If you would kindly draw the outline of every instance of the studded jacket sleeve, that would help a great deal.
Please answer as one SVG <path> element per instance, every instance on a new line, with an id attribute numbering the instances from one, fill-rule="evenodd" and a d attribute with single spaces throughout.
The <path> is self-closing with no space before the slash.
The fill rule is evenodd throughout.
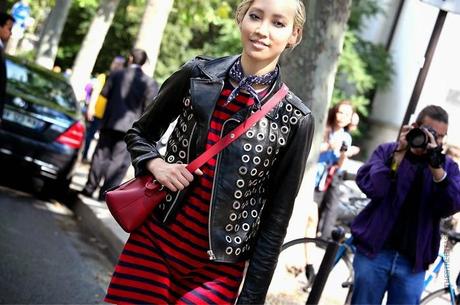
<path id="1" fill-rule="evenodd" d="M 136 176 L 146 173 L 145 162 L 151 159 L 162 157 L 156 147 L 156 145 L 169 126 L 179 114 L 182 106 L 181 100 L 190 86 L 189 81 L 195 62 L 193 59 L 187 63 L 164 82 L 153 102 L 147 108 L 139 120 L 134 123 L 132 128 L 128 130 L 125 139 L 129 153 L 130 152 Z"/>
<path id="2" fill-rule="evenodd" d="M 314 120 L 312 115 L 309 113 L 301 119 L 297 130 L 290 139 L 287 147 L 283 154 L 280 158 L 277 167 L 273 171 L 272 179 L 270 182 L 270 195 L 263 216 L 258 238 L 255 245 L 254 252 L 250 261 L 242 290 L 238 299 L 237 304 L 263 304 L 277 261 L 280 250 L 286 234 L 288 224 L 292 213 L 294 202 L 301 184 L 311 144 L 314 131 Z"/>

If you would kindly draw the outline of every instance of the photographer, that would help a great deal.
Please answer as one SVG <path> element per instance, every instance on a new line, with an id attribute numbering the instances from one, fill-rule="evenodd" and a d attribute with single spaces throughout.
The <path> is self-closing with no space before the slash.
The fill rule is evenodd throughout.
<path id="1" fill-rule="evenodd" d="M 355 277 L 352 304 L 381 304 L 385 292 L 388 291 L 387 304 L 419 304 L 423 286 L 425 271 L 437 256 L 440 243 L 439 225 L 441 218 L 449 216 L 460 210 L 460 175 L 458 166 L 453 160 L 442 153 L 442 143 L 448 128 L 448 113 L 439 106 L 426 106 L 420 113 L 414 125 L 403 127 L 398 142 L 382 144 L 373 153 L 369 161 L 359 169 L 356 180 L 358 187 L 372 200 L 357 217 L 352 225 L 352 233 L 358 250 L 354 260 Z"/>

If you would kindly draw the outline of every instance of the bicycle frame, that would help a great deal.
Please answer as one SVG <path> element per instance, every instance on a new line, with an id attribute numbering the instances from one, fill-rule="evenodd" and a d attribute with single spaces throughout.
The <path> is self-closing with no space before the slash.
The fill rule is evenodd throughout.
<path id="1" fill-rule="evenodd" d="M 446 258 L 444 254 L 440 253 L 437 258 L 435 262 L 435 266 L 428 274 L 425 279 L 424 284 L 424 290 L 428 286 L 433 279 L 433 278 L 437 277 L 440 271 L 442 266 L 446 263 Z M 446 271 L 445 273 L 446 275 L 450 297 L 451 303 L 453 305 L 455 305 L 455 300 L 456 298 L 454 286 L 452 285 L 450 273 Z"/>
<path id="2" fill-rule="evenodd" d="M 347 249 L 350 249 L 353 254 L 355 253 L 355 246 L 352 245 L 353 239 L 352 235 L 351 237 L 347 238 L 339 247 L 336 254 L 334 264 L 334 266 L 338 263 L 341 258 L 345 253 Z"/>

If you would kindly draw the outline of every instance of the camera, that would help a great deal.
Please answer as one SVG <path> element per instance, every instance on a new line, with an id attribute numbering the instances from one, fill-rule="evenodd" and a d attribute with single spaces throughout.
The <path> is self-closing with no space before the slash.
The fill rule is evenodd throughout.
<path id="1" fill-rule="evenodd" d="M 406 138 L 406 139 L 408 143 L 411 148 L 426 148 L 427 144 L 431 141 L 430 140 L 428 136 L 424 131 L 425 130 L 431 133 L 434 137 L 436 140 L 437 135 L 436 131 L 432 128 L 429 126 L 420 126 L 422 127 L 417 127 L 412 129 L 407 133 Z"/>
<path id="2" fill-rule="evenodd" d="M 345 141 L 343 141 L 340 148 L 340 152 L 346 152 L 348 150 L 348 146 Z"/>

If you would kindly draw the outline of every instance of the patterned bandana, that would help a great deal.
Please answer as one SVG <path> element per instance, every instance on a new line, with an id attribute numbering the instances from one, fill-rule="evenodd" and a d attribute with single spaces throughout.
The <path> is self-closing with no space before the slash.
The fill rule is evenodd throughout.
<path id="1" fill-rule="evenodd" d="M 244 90 L 248 92 L 255 99 L 255 103 L 258 108 L 260 107 L 260 101 L 259 96 L 256 91 L 252 86 L 253 84 L 264 85 L 269 85 L 278 77 L 279 71 L 278 65 L 273 71 L 266 74 L 259 76 L 255 75 L 251 75 L 245 76 L 241 64 L 241 58 L 234 63 L 229 72 L 229 75 L 232 80 L 238 82 L 238 86 L 231 92 L 225 104 L 226 105 L 236 98 L 240 90 Z"/>

